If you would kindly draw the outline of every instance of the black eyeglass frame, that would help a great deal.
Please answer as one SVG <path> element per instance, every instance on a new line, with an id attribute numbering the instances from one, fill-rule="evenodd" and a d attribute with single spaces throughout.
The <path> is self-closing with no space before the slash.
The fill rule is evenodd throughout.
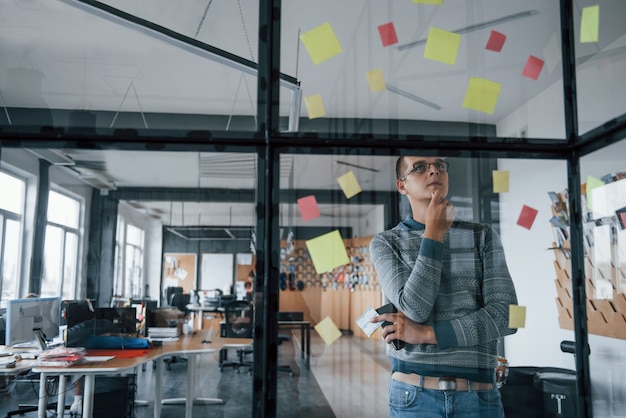
<path id="1" fill-rule="evenodd" d="M 413 173 L 423 174 L 429 170 L 431 165 L 434 165 L 436 169 L 440 172 L 448 172 L 449 166 L 449 162 L 445 161 L 436 161 L 431 163 L 425 162 L 419 162 L 414 165 L 399 181 L 405 181 L 408 176 Z"/>

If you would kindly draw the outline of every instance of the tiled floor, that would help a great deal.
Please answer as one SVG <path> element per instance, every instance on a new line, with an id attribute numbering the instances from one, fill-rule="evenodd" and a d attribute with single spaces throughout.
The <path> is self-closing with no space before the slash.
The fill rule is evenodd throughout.
<path id="1" fill-rule="evenodd" d="M 384 347 L 381 341 L 344 336 L 328 347 L 315 332 L 311 333 L 311 349 L 312 355 L 310 371 L 302 367 L 299 351 L 299 334 L 295 332 L 294 344 L 285 343 L 279 347 L 279 364 L 291 364 L 295 374 L 291 377 L 286 373 L 279 373 L 277 387 L 277 417 L 283 418 L 302 417 L 385 417 L 389 415 L 387 405 L 389 378 L 389 367 L 384 355 Z M 238 374 L 232 367 L 219 372 L 217 353 L 199 357 L 199 370 L 197 374 L 196 396 L 201 397 L 217 397 L 224 400 L 224 405 L 194 405 L 193 417 L 250 417 L 252 400 L 252 378 L 244 368 Z M 38 382 L 29 383 L 10 383 L 8 391 L 0 395 L 0 418 L 6 416 L 8 410 L 15 409 L 18 403 L 35 403 L 37 398 Z M 136 399 L 147 400 L 147 406 L 135 406 L 135 418 L 153 417 L 153 369 L 149 366 L 144 370 L 138 370 Z M 186 362 L 174 363 L 169 371 L 164 371 L 164 397 L 185 397 L 186 375 Z M 184 405 L 176 406 L 163 406 L 161 417 L 181 418 L 184 414 Z M 23 417 L 36 417 L 37 413 L 28 413 Z M 72 396 L 68 395 L 67 404 L 71 403 Z M 47 416 L 56 416 L 51 410 Z"/>

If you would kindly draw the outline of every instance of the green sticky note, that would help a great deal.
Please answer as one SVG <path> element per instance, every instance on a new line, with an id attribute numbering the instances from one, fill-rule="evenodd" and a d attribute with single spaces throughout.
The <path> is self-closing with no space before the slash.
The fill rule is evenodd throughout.
<path id="1" fill-rule="evenodd" d="M 599 4 L 594 6 L 589 6 L 582 9 L 581 17 L 580 32 L 580 43 L 591 43 L 598 42 L 599 26 Z"/>
<path id="2" fill-rule="evenodd" d="M 470 78 L 468 87 L 462 106 L 474 110 L 490 114 L 493 114 L 498 100 L 502 84 L 485 79 L 479 78 Z"/>
<path id="3" fill-rule="evenodd" d="M 347 199 L 349 199 L 362 191 L 357 179 L 353 172 L 350 171 L 345 174 L 337 178 L 337 181 L 342 189 Z"/>
<path id="4" fill-rule="evenodd" d="M 337 229 L 309 240 L 305 242 L 317 274 L 323 274 L 337 267 L 345 265 L 349 263 L 349 258 L 346 251 L 345 246 L 340 233 Z"/>
<path id="5" fill-rule="evenodd" d="M 331 345 L 333 343 L 339 338 L 341 337 L 342 333 L 335 324 L 330 317 L 326 317 L 315 326 L 314 328 L 327 345 Z"/>
<path id="6" fill-rule="evenodd" d="M 301 35 L 300 38 L 303 43 L 313 62 L 316 65 L 327 60 L 332 57 L 342 52 L 342 48 L 330 23 L 327 22 Z"/>
<path id="7" fill-rule="evenodd" d="M 493 187 L 493 193 L 504 193 L 509 192 L 509 171 L 497 170 L 492 171 Z"/>
<path id="8" fill-rule="evenodd" d="M 513 305 L 509 305 L 509 328 L 525 328 L 526 311 L 526 307 L 524 306 Z"/>
<path id="9" fill-rule="evenodd" d="M 322 98 L 320 94 L 313 95 L 304 97 L 304 101 L 307 112 L 309 119 L 313 119 L 323 117 L 326 115 L 325 109 Z"/>
<path id="10" fill-rule="evenodd" d="M 589 210 L 593 210 L 592 193 L 593 190 L 599 187 L 604 186 L 605 183 L 603 181 L 591 176 L 587 176 L 586 189 L 586 199 L 587 207 Z"/>
<path id="11" fill-rule="evenodd" d="M 443 0 L 413 0 L 413 3 L 422 4 L 428 4 L 441 5 L 443 4 Z"/>
<path id="12" fill-rule="evenodd" d="M 428 36 L 424 52 L 424 58 L 425 58 L 453 65 L 456 63 L 459 48 L 461 39 L 461 35 L 432 27 L 430 27 Z"/>

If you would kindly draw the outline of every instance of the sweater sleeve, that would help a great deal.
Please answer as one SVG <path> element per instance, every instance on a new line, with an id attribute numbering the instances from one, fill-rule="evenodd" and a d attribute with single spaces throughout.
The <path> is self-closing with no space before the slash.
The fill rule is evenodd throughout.
<path id="1" fill-rule="evenodd" d="M 422 239 L 407 232 L 386 237 L 375 236 L 370 245 L 370 255 L 378 276 L 382 292 L 393 305 L 410 319 L 419 323 L 425 323 L 432 319 L 432 313 L 439 291 L 442 263 L 443 243 L 428 239 Z M 412 267 L 402 255 L 414 250 L 420 248 L 415 263 Z"/>
<path id="2" fill-rule="evenodd" d="M 509 328 L 509 305 L 518 304 L 515 289 L 507 267 L 504 252 L 500 240 L 496 232 L 487 226 L 481 235 L 481 247 L 480 252 L 483 275 L 482 282 L 482 290 L 483 306 L 479 309 L 466 315 L 448 321 L 439 321 L 434 324 L 434 329 L 440 348 L 472 346 L 485 343 L 516 332 L 516 329 Z"/>

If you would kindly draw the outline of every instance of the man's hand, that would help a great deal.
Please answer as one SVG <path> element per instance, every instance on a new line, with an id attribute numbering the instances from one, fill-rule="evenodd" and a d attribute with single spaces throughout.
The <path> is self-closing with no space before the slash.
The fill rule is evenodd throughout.
<path id="1" fill-rule="evenodd" d="M 445 234 L 452 224 L 455 218 L 457 209 L 446 199 L 442 195 L 440 190 L 435 190 L 432 193 L 430 202 L 426 210 L 425 217 L 425 228 L 424 237 L 442 242 Z"/>
<path id="2" fill-rule="evenodd" d="M 414 322 L 407 318 L 401 312 L 377 315 L 369 320 L 374 323 L 384 321 L 392 322 L 393 323 L 382 328 L 382 334 L 386 343 L 391 343 L 392 340 L 398 339 L 410 344 L 437 344 L 436 337 L 432 326 L 420 324 Z"/>

